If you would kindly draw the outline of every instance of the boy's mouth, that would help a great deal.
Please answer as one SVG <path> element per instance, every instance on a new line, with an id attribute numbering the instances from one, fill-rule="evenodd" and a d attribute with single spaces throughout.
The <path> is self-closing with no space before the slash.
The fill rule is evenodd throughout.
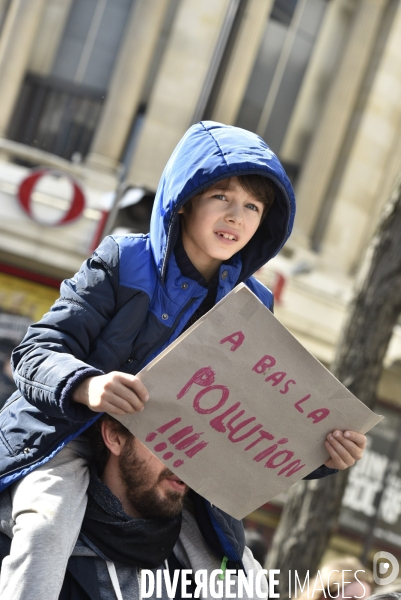
<path id="1" fill-rule="evenodd" d="M 238 240 L 237 236 L 231 233 L 226 232 L 222 231 L 218 231 L 214 232 L 220 237 L 227 240 L 232 241 L 238 241 Z"/>

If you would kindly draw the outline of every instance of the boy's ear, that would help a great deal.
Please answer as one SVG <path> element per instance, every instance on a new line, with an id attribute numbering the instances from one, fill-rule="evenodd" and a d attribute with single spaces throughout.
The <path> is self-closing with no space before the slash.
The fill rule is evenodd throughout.
<path id="1" fill-rule="evenodd" d="M 184 212 L 183 206 L 181 206 L 178 211 L 178 214 L 183 214 Z"/>

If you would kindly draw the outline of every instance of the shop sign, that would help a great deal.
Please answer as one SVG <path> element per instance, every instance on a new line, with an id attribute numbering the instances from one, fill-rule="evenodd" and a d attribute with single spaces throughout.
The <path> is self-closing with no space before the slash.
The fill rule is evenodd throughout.
<path id="1" fill-rule="evenodd" d="M 348 483 L 343 499 L 340 517 L 340 525 L 344 528 L 362 534 L 365 538 L 373 527 L 375 538 L 401 548 L 401 445 L 400 441 L 401 421 L 401 413 L 380 407 L 380 411 L 386 418 L 367 434 L 368 444 L 363 457 L 350 471 Z"/>
<path id="2" fill-rule="evenodd" d="M 69 180 L 71 184 L 73 192 L 69 202 L 69 207 L 66 213 L 59 218 L 56 222 L 51 223 L 52 227 L 60 226 L 71 223 L 80 217 L 83 213 L 85 206 L 85 198 L 83 190 L 76 180 L 66 173 L 52 169 L 44 168 L 32 171 L 29 176 L 23 179 L 19 186 L 17 195 L 20 205 L 26 214 L 34 221 L 43 225 L 48 225 L 50 224 L 39 221 L 34 214 L 32 206 L 32 200 L 33 194 L 39 182 L 43 177 L 51 175 L 65 178 Z"/>

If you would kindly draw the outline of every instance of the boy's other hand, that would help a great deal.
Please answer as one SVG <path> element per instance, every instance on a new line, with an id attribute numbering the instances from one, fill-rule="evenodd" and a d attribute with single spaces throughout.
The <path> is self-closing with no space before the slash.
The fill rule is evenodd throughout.
<path id="1" fill-rule="evenodd" d="M 365 435 L 352 431 L 345 431 L 344 433 L 339 430 L 336 430 L 328 434 L 325 445 L 330 457 L 324 464 L 328 467 L 340 470 L 344 470 L 349 467 L 355 464 L 356 461 L 361 459 L 364 450 L 366 446 L 366 439 Z"/>
<path id="2" fill-rule="evenodd" d="M 131 414 L 144 409 L 144 404 L 150 398 L 147 390 L 141 381 L 135 376 L 119 372 L 112 372 L 104 375 L 87 378 L 80 383 L 75 390 L 72 397 L 74 401 L 85 405 L 95 412 L 106 412 L 118 415 Z"/>

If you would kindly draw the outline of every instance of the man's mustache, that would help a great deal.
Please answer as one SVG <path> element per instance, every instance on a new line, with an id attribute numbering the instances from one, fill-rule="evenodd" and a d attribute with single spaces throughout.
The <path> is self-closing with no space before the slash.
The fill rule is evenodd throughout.
<path id="1" fill-rule="evenodd" d="M 166 467 L 159 475 L 158 480 L 159 482 L 175 474 L 170 470 L 167 468 Z"/>

